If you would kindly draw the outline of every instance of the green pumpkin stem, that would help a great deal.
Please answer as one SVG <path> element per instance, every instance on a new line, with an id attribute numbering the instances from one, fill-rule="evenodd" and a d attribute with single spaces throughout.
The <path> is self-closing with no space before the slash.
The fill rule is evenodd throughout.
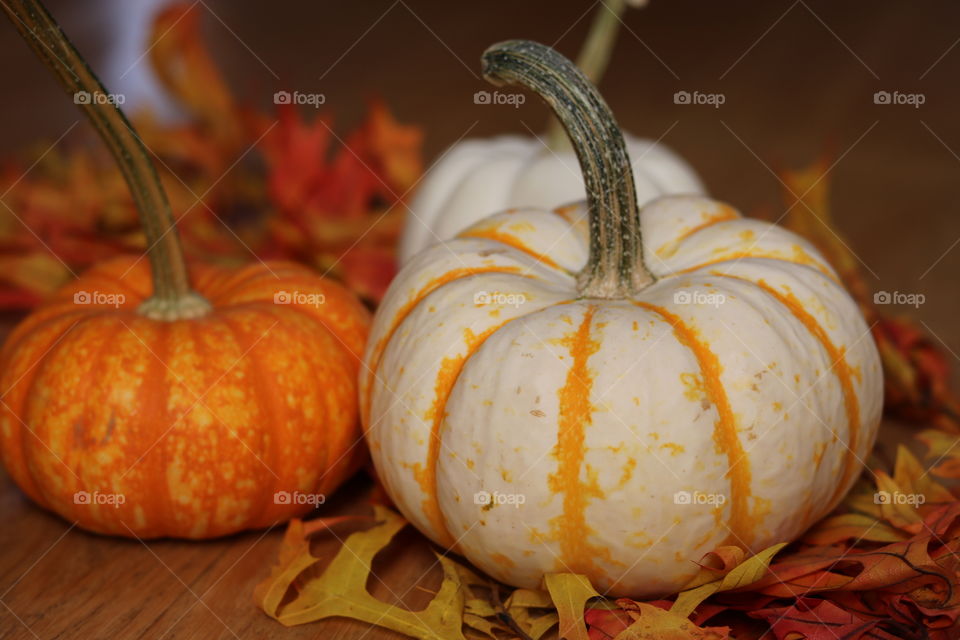
<path id="1" fill-rule="evenodd" d="M 622 134 L 609 108 L 594 86 L 571 62 L 549 47 L 531 41 L 513 40 L 499 43 L 487 49 L 482 58 L 484 78 L 496 85 L 522 85 L 534 91 L 547 103 L 563 126 L 577 156 L 585 183 L 589 216 L 590 241 L 588 262 L 578 277 L 578 289 L 581 296 L 612 299 L 630 297 L 655 281 L 644 263 L 639 213 L 631 164 Z"/>
<path id="2" fill-rule="evenodd" d="M 209 311 L 210 304 L 191 288 L 187 267 L 175 222 L 164 190 L 144 145 L 120 109 L 60 28 L 41 2 L 34 0 L 4 0 L 2 8 L 19 33 L 43 62 L 54 74 L 62 86 L 87 116 L 115 158 L 132 194 L 145 234 L 154 287 L 153 296 L 143 303 L 137 311 L 154 319 L 172 320 L 203 315 Z"/>
<path id="3" fill-rule="evenodd" d="M 590 29 L 576 60 L 576 65 L 593 85 L 599 85 L 609 62 L 622 20 L 621 17 L 629 4 L 629 0 L 601 0 L 596 9 Z M 569 149 L 569 141 L 561 124 L 556 118 L 551 118 L 546 137 L 548 146 L 554 150 Z"/>

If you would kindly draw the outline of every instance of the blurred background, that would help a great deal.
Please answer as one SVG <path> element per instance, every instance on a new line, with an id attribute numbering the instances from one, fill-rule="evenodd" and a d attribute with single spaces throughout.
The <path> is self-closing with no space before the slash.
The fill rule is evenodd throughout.
<path id="1" fill-rule="evenodd" d="M 664 142 L 694 164 L 712 194 L 749 214 L 778 219 L 795 201 L 785 196 L 778 172 L 825 161 L 834 221 L 874 290 L 924 295 L 922 304 L 903 306 L 955 355 L 960 352 L 958 277 L 960 273 L 960 125 L 956 88 L 960 72 L 960 5 L 949 0 L 914 3 L 886 0 L 868 3 L 815 0 L 701 2 L 692 0 L 653 1 L 646 8 L 628 11 L 601 89 L 625 130 Z M 543 131 L 547 110 L 533 98 L 519 106 L 474 104 L 473 94 L 487 86 L 479 75 L 479 56 L 488 44 L 520 36 L 550 44 L 573 58 L 589 26 L 596 3 L 488 0 L 482 3 L 399 0 L 246 3 L 202 0 L 185 4 L 197 15 L 203 42 L 237 102 L 271 116 L 275 90 L 322 93 L 324 105 L 299 107 L 306 123 L 321 114 L 342 139 L 365 121 L 370 98 L 381 98 L 398 123 L 420 127 L 424 168 L 458 138 Z M 126 95 L 125 109 L 134 113 L 148 107 L 164 123 L 187 121 L 191 116 L 157 81 L 147 49 L 154 15 L 168 4 L 160 0 L 50 0 L 49 7 L 110 90 Z M 6 22 L 0 23 L 0 56 L 9 89 L 0 106 L 0 154 L 7 168 L 4 191 L 45 154 L 94 143 L 87 123 Z M 677 91 L 722 96 L 722 104 L 675 104 Z M 5 197 L 3 230 L 22 223 L 9 215 L 17 207 Z M 877 103 L 876 92 L 888 92 L 892 103 Z M 172 35 L 184 25 L 170 22 L 165 26 Z"/>

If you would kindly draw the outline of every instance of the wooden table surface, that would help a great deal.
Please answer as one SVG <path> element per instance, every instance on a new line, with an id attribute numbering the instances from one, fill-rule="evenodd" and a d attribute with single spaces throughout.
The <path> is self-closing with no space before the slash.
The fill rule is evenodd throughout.
<path id="1" fill-rule="evenodd" d="M 946 0 L 915 5 L 895 0 L 861 3 L 816 0 L 705 3 L 694 0 L 654 0 L 648 9 L 628 15 L 603 91 L 626 129 L 663 140 L 695 164 L 713 194 L 747 211 L 779 217 L 785 209 L 773 168 L 801 166 L 828 147 L 837 163 L 830 171 L 836 219 L 875 289 L 925 295 L 923 306 L 896 309 L 918 318 L 955 359 L 960 351 L 960 246 L 960 122 L 956 89 L 960 68 L 960 4 Z M 348 3 L 323 2 L 251 3 L 201 2 L 208 36 L 234 87 L 265 107 L 275 86 L 323 91 L 340 127 L 357 122 L 365 98 L 375 92 L 384 97 L 400 120 L 424 125 L 428 159 L 469 130 L 470 137 L 540 129 L 546 115 L 533 99 L 518 109 L 473 105 L 472 94 L 485 86 L 476 76 L 478 55 L 486 45 L 507 37 L 528 37 L 552 44 L 572 56 L 583 36 L 591 3 L 493 0 L 479 4 L 394 0 Z M 121 540 L 89 535 L 30 504 L 3 474 L 0 479 L 0 638 L 384 638 L 400 636 L 340 619 L 285 630 L 252 605 L 252 587 L 267 575 L 277 553 L 282 531 L 252 532 L 209 543 Z M 0 102 L 0 153 L 6 155 L 39 138 L 55 141 L 78 117 L 6 24 L 1 24 L 0 63 L 13 87 Z M 374 592 L 388 601 L 422 607 L 440 579 L 424 540 L 408 529 L 375 568 Z M 135 66 L 137 53 L 114 51 L 111 45 L 121 32 L 110 19 L 127 0 L 58 1 L 50 6 L 97 68 Z M 322 509 L 327 513 L 362 509 L 370 483 L 359 476 Z M 719 108 L 674 105 L 672 95 L 680 90 L 723 93 L 726 102 Z M 875 105 L 872 95 L 878 90 L 923 94 L 923 106 Z M 81 124 L 59 144 L 66 144 L 87 125 Z M 896 440 L 896 433 L 885 425 L 884 440 Z"/>

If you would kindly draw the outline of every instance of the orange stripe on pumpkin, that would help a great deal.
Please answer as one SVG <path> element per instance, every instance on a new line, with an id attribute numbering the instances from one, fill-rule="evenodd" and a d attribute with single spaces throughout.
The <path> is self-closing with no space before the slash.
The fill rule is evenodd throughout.
<path id="1" fill-rule="evenodd" d="M 546 255 L 532 250 L 518 238 L 516 236 L 494 229 L 475 229 L 463 232 L 457 235 L 461 238 L 473 238 L 490 240 L 501 243 L 516 249 L 526 254 L 540 262 L 550 267 L 563 270 L 553 259 Z"/>
<path id="2" fill-rule="evenodd" d="M 636 305 L 655 313 L 671 324 L 678 341 L 692 351 L 699 364 L 705 390 L 712 404 L 716 407 L 718 415 L 715 425 L 713 438 L 719 449 L 727 456 L 729 468 L 727 474 L 731 484 L 731 514 L 728 526 L 731 532 L 727 544 L 750 544 L 753 538 L 755 523 L 749 505 L 751 494 L 751 474 L 749 460 L 744 451 L 737 432 L 736 421 L 725 389 L 720 378 L 722 366 L 717 356 L 701 338 L 696 329 L 689 327 L 676 315 L 661 307 L 640 301 L 632 301 Z"/>
<path id="3" fill-rule="evenodd" d="M 468 328 L 463 329 L 468 350 L 462 355 L 444 358 L 439 369 L 434 388 L 435 392 L 434 401 L 425 418 L 432 421 L 426 466 L 415 465 L 414 475 L 426 496 L 422 504 L 423 511 L 440 538 L 440 543 L 449 548 L 454 547 L 455 541 L 450 533 L 439 505 L 436 470 L 441 446 L 441 426 L 446 415 L 446 404 L 465 363 L 480 348 L 487 338 L 510 322 L 522 316 L 516 316 L 487 329 L 479 334 L 475 334 Z"/>
<path id="4" fill-rule="evenodd" d="M 859 403 L 853 384 L 853 373 L 845 358 L 845 348 L 834 345 L 825 331 L 815 317 L 805 310 L 802 305 L 792 293 L 784 294 L 778 291 L 761 279 L 755 281 L 732 275 L 717 273 L 715 275 L 741 280 L 756 285 L 773 297 L 792 313 L 822 345 L 831 360 L 831 365 L 841 384 L 848 423 L 848 434 L 847 453 L 845 457 L 842 481 L 838 484 L 830 501 L 831 504 L 841 496 L 853 470 L 857 469 L 856 449 L 858 445 L 860 425 Z"/>
<path id="5" fill-rule="evenodd" d="M 288 424 L 293 420 L 286 410 L 281 387 L 269 376 L 262 373 L 270 369 L 260 364 L 261 353 L 254 348 L 261 340 L 261 335 L 249 335 L 238 319 L 227 314 L 222 314 L 220 320 L 233 339 L 238 351 L 244 355 L 241 359 L 246 369 L 242 374 L 251 380 L 256 419 L 275 424 Z M 278 449 L 275 437 L 262 438 L 262 448 L 259 454 L 253 452 L 261 464 L 271 472 L 263 475 L 258 480 L 266 489 L 257 508 L 250 508 L 250 518 L 259 523 L 264 522 L 264 515 L 271 511 L 271 506 L 276 503 L 275 496 L 281 482 L 287 479 L 279 477 L 273 469 L 282 467 L 281 453 Z M 325 463 L 324 469 L 329 470 L 331 465 L 329 447 L 329 441 L 324 440 L 325 448 L 323 452 Z M 272 331 L 274 325 L 280 321 L 276 319 L 277 310 L 270 310 L 267 327 Z M 317 424 L 328 424 L 324 415 Z M 253 312 L 267 315 L 267 311 L 258 310 Z M 322 489 L 318 487 L 316 491 L 323 494 Z M 238 360 L 236 367 L 242 366 Z M 231 435 L 239 439 L 238 434 Z"/>
<path id="6" fill-rule="evenodd" d="M 563 493 L 563 514 L 549 523 L 556 533 L 560 548 L 563 570 L 597 577 L 598 571 L 595 561 L 597 557 L 608 557 L 609 553 L 590 545 L 588 539 L 591 532 L 585 516 L 588 498 L 598 496 L 600 490 L 595 485 L 581 482 L 585 456 L 585 429 L 592 421 L 593 408 L 590 397 L 594 376 L 587 365 L 589 357 L 600 349 L 599 341 L 591 339 L 590 328 L 597 306 L 589 305 L 577 330 L 564 337 L 560 343 L 568 348 L 572 361 L 564 386 L 558 391 L 559 403 L 558 436 L 555 454 L 558 460 L 557 472 L 549 477 L 549 487 L 555 493 Z"/>
<path id="7" fill-rule="evenodd" d="M 787 258 L 780 255 L 767 255 L 744 251 L 730 254 L 724 257 L 699 264 L 677 271 L 675 275 L 685 274 L 712 266 L 716 266 L 725 262 L 747 259 L 767 259 L 814 268 L 835 283 L 839 284 L 837 277 L 825 266 L 804 252 L 796 253 L 793 258 Z"/>
<path id="8" fill-rule="evenodd" d="M 384 353 L 394 334 L 401 324 L 426 297 L 441 286 L 462 278 L 483 273 L 520 273 L 520 267 L 502 266 L 492 266 L 490 267 L 466 267 L 451 270 L 431 280 L 425 285 L 397 311 L 389 329 L 377 343 L 371 355 L 371 361 L 366 376 L 374 378 L 378 369 Z M 369 429 L 369 419 L 375 380 L 371 380 L 362 404 L 363 409 L 361 413 L 364 419 L 364 430 Z"/>
<path id="9" fill-rule="evenodd" d="M 712 214 L 707 215 L 701 223 L 689 228 L 685 230 L 672 240 L 664 244 L 654 252 L 659 256 L 666 258 L 670 257 L 674 255 L 682 242 L 697 232 L 721 222 L 732 220 L 740 218 L 739 212 L 726 205 L 722 205 L 720 210 Z"/>

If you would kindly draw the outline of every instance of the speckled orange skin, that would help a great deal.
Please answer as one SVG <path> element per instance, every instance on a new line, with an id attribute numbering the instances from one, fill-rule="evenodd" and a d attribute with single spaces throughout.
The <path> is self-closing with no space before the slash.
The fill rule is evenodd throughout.
<path id="1" fill-rule="evenodd" d="M 357 376 L 370 319 L 367 311 L 345 288 L 293 263 L 254 264 L 236 271 L 197 265 L 191 268 L 194 286 L 213 306 L 212 312 L 199 319 L 165 322 L 148 319 L 135 311 L 152 290 L 148 260 L 124 257 L 95 266 L 14 329 L 0 353 L 0 448 L 3 464 L 20 487 L 38 504 L 91 531 L 124 536 L 206 538 L 272 525 L 312 510 L 313 504 L 275 504 L 275 491 L 328 494 L 356 469 L 364 455 L 358 419 Z M 323 304 L 275 304 L 274 294 L 282 291 L 324 295 Z M 75 304 L 75 292 L 125 295 L 122 305 Z M 74 493 L 122 495 L 122 504 L 76 504 Z"/>

